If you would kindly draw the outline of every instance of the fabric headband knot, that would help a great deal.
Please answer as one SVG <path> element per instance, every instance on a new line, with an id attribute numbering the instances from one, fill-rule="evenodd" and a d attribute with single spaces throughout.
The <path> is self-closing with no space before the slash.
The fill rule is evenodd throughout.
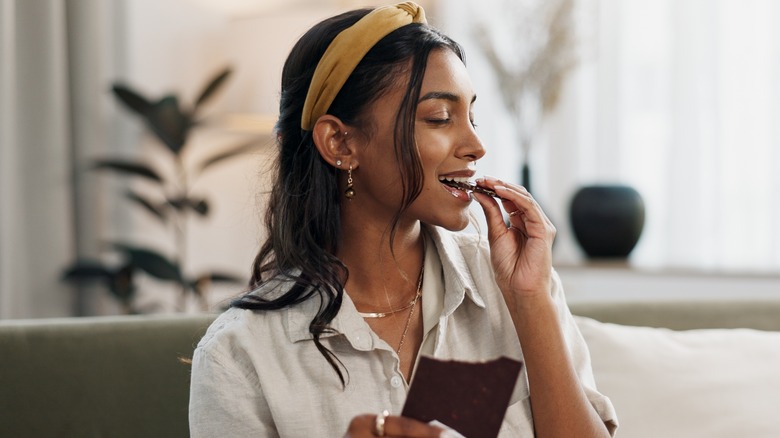
<path id="1" fill-rule="evenodd" d="M 316 121 L 325 114 L 343 85 L 359 63 L 371 48 L 383 38 L 396 29 L 412 23 L 427 23 L 423 8 L 413 2 L 405 2 L 394 5 L 377 8 L 359 20 L 355 24 L 339 33 L 330 44 L 317 65 L 304 103 L 301 126 L 305 130 L 312 130 Z"/>

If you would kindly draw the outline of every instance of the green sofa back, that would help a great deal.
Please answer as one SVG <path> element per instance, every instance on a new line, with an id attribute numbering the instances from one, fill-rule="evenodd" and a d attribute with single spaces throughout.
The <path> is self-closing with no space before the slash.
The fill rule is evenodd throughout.
<path id="1" fill-rule="evenodd" d="M 0 323 L 0 437 L 185 437 L 189 435 L 187 405 L 189 386 L 189 366 L 181 362 L 180 358 L 190 358 L 195 346 L 214 317 L 210 315 L 172 316 L 135 316 L 7 321 Z"/>
<path id="2" fill-rule="evenodd" d="M 190 358 L 195 347 L 215 315 L 170 315 L 166 316 L 136 316 L 0 321 L 0 437 L 170 437 L 188 437 L 188 409 L 190 370 L 179 358 Z M 573 313 L 607 322 L 684 329 L 714 327 L 749 327 L 767 330 L 780 330 L 780 301 L 732 301 L 693 302 L 671 301 L 610 303 L 606 302 L 569 304 Z"/>
<path id="3" fill-rule="evenodd" d="M 780 331 L 780 290 L 777 299 L 711 300 L 669 300 L 586 302 L 568 304 L 573 314 L 589 317 L 604 322 L 626 325 L 658 327 L 680 330 L 716 328 L 748 328 L 771 331 Z"/>

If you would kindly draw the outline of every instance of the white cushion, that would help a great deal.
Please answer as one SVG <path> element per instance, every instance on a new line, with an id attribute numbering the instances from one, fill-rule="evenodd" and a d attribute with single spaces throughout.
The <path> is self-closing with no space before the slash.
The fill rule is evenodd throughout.
<path id="1" fill-rule="evenodd" d="M 595 379 L 599 390 L 612 399 L 620 424 L 617 436 L 621 438 L 780 437 L 780 332 L 767 332 L 749 329 L 704 329 L 683 331 L 602 323 L 589 318 L 574 316 L 590 350 Z"/>

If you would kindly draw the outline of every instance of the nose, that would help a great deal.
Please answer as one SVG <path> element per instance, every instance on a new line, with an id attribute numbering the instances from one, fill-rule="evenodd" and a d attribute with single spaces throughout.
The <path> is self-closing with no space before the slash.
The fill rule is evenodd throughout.
<path id="1" fill-rule="evenodd" d="M 455 153 L 459 158 L 471 161 L 476 161 L 485 155 L 485 148 L 474 127 L 470 122 L 464 130 L 460 137 L 460 142 Z"/>

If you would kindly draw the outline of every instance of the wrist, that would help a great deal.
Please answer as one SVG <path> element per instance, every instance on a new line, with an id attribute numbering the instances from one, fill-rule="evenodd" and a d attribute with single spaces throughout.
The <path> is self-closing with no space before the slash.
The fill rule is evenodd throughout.
<path id="1" fill-rule="evenodd" d="M 535 315 L 541 312 L 545 313 L 549 309 L 554 309 L 555 305 L 554 301 L 548 290 L 544 290 L 537 293 L 524 295 L 515 301 L 515 312 L 522 316 Z"/>
<path id="2" fill-rule="evenodd" d="M 510 311 L 515 327 L 519 336 L 525 333 L 544 331 L 548 330 L 547 326 L 551 325 L 558 325 L 557 311 L 555 303 L 552 297 L 549 293 L 541 293 L 531 296 L 526 296 L 518 300 Z"/>

